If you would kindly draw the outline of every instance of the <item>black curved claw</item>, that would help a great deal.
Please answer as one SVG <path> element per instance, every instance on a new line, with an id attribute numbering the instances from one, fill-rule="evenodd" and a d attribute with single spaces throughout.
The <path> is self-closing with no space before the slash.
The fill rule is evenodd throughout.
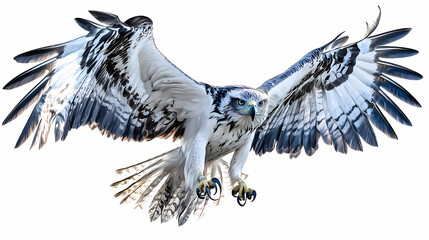
<path id="1" fill-rule="evenodd" d="M 237 202 L 241 207 L 245 206 L 245 205 L 247 201 L 246 197 L 243 198 L 243 200 L 241 200 L 240 196 L 237 196 Z"/>
<path id="2" fill-rule="evenodd" d="M 218 191 L 218 185 L 219 187 L 219 198 L 215 199 L 211 197 L 211 194 L 209 190 L 208 194 L 209 198 L 214 201 L 216 201 L 220 199 L 222 192 L 221 184 L 219 180 L 216 178 L 212 178 L 212 180 L 210 180 L 214 183 L 215 193 L 212 195 L 216 195 Z"/>
<path id="3" fill-rule="evenodd" d="M 232 192 L 232 196 L 235 197 L 237 197 L 238 192 L 238 188 L 235 192 L 233 188 Z"/>
<path id="4" fill-rule="evenodd" d="M 257 195 L 255 190 L 252 191 L 253 199 L 250 201 L 252 202 L 256 199 L 256 195 Z"/>
<path id="5" fill-rule="evenodd" d="M 203 199 L 205 199 L 206 193 L 202 194 L 201 195 L 201 190 L 198 188 L 197 187 L 196 191 L 198 198 Z"/>
<path id="6" fill-rule="evenodd" d="M 220 190 L 220 194 L 218 195 L 221 195 L 222 191 L 221 183 L 220 183 L 219 179 L 215 178 L 212 178 L 211 182 L 212 181 L 214 183 L 215 191 L 214 195 L 216 195 L 217 191 L 217 185 L 218 185 Z"/>
<path id="7" fill-rule="evenodd" d="M 217 186 L 218 185 L 214 184 L 215 192 L 213 195 L 217 195 L 216 194 L 218 190 Z"/>
<path id="8" fill-rule="evenodd" d="M 207 185 L 205 189 L 207 194 L 207 195 L 209 198 L 210 199 L 214 201 L 218 200 L 213 198 L 212 197 L 210 191 L 209 185 L 208 187 Z"/>

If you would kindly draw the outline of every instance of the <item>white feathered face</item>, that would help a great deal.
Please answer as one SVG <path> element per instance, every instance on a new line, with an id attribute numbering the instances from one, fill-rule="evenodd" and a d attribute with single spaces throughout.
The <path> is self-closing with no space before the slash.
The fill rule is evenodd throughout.
<path id="1" fill-rule="evenodd" d="M 235 89 L 229 92 L 228 98 L 224 108 L 231 119 L 239 124 L 250 125 L 255 128 L 259 127 L 267 117 L 268 105 L 268 95 L 264 92 L 259 90 L 253 89 Z"/>

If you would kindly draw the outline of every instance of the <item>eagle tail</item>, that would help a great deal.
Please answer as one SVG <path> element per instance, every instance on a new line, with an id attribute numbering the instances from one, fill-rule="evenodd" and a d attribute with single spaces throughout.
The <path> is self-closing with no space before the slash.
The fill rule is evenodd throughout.
<path id="1" fill-rule="evenodd" d="M 202 215 L 204 209 L 208 202 L 207 200 L 199 199 L 196 194 L 194 188 L 186 188 L 185 183 L 184 170 L 185 156 L 179 147 L 139 163 L 123 168 L 117 170 L 117 174 L 128 174 L 130 175 L 112 184 L 111 187 L 124 187 L 124 189 L 115 194 L 115 197 L 122 197 L 121 204 L 131 201 L 136 201 L 136 208 L 142 208 L 142 204 L 149 198 L 152 198 L 149 208 L 150 221 L 154 221 L 160 218 L 162 223 L 166 222 L 177 215 L 179 225 L 183 225 L 192 213 Z M 229 165 L 224 161 L 220 160 L 214 161 L 207 165 L 205 170 L 208 176 L 215 176 L 219 178 L 223 186 L 224 176 L 228 176 Z M 152 192 L 154 195 L 150 196 Z"/>

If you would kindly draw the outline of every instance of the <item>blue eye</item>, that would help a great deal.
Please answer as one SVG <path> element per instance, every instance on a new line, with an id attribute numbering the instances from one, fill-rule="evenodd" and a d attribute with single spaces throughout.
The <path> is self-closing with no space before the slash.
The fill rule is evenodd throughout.
<path id="1" fill-rule="evenodd" d="M 237 102 L 237 105 L 242 106 L 245 104 L 244 100 L 239 99 L 235 102 Z"/>
<path id="2" fill-rule="evenodd" d="M 260 101 L 258 105 L 260 108 L 263 107 L 263 106 L 265 102 L 263 99 L 262 101 Z"/>

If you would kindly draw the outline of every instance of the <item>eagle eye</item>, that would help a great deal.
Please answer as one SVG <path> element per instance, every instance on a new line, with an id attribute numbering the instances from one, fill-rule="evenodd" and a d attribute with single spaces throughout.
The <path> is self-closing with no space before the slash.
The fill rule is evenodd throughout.
<path id="1" fill-rule="evenodd" d="M 263 99 L 262 101 L 260 101 L 258 105 L 260 108 L 263 107 L 263 106 L 265 102 Z"/>
<path id="2" fill-rule="evenodd" d="M 243 106 L 245 103 L 245 101 L 241 99 L 237 99 L 237 101 L 236 101 L 239 106 Z"/>

